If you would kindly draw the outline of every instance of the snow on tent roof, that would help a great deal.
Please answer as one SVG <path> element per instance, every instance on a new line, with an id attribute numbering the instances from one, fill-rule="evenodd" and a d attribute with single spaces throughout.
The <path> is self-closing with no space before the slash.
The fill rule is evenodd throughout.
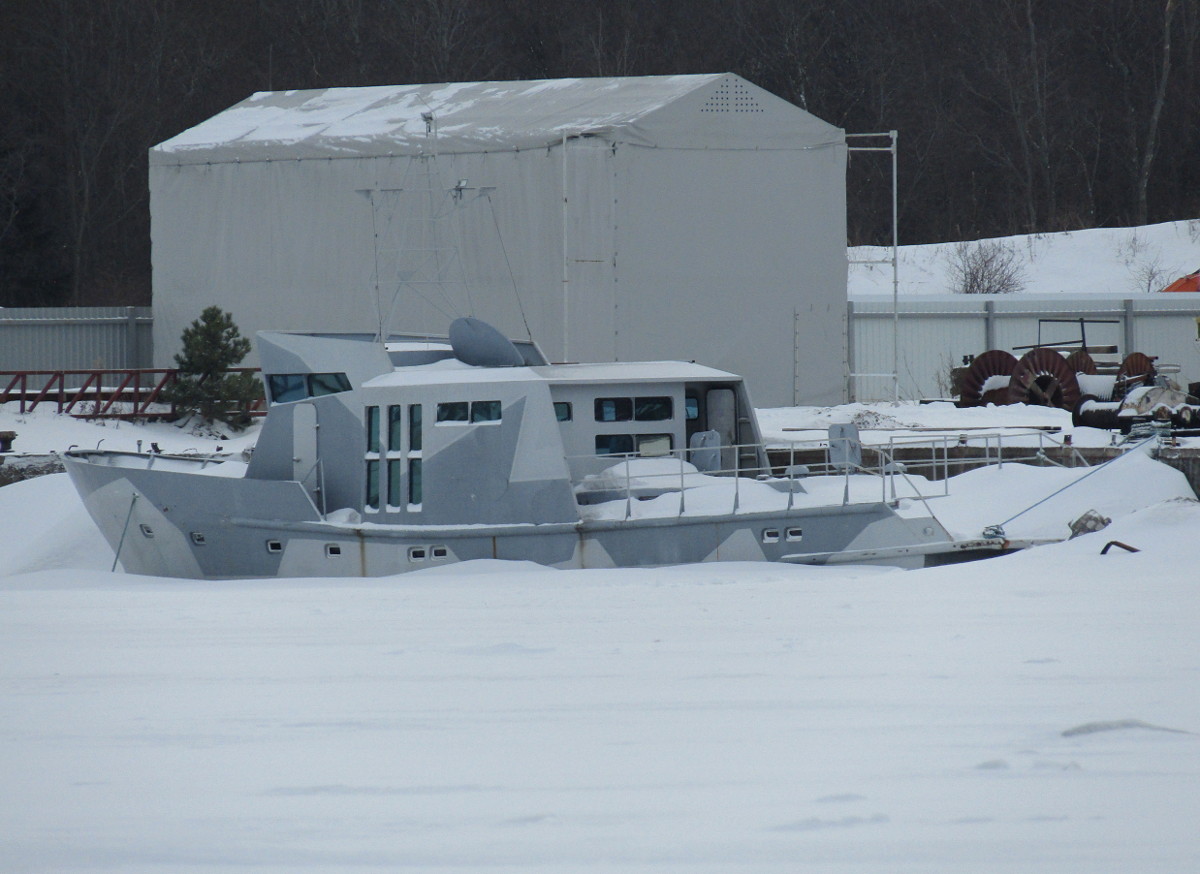
<path id="1" fill-rule="evenodd" d="M 260 92 L 151 149 L 151 164 L 166 165 L 288 159 L 427 154 L 435 147 L 424 116 L 431 113 L 436 127 L 436 150 L 440 153 L 472 153 L 544 147 L 561 141 L 564 136 L 595 136 L 633 144 L 763 148 L 809 148 L 844 143 L 843 131 L 733 74 L 688 75 L 383 86 Z M 675 116 L 660 111 L 673 105 L 681 110 Z"/>

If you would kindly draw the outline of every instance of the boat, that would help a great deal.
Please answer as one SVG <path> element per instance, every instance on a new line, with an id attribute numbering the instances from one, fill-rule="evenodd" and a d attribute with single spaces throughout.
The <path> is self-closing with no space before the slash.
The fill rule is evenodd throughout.
<path id="1" fill-rule="evenodd" d="M 831 472 L 771 471 L 748 390 L 740 376 L 695 363 L 673 361 L 550 364 L 534 341 L 512 341 L 480 319 L 459 318 L 444 337 L 263 332 L 256 336 L 269 407 L 258 440 L 248 458 L 74 449 L 63 461 L 88 510 L 127 572 L 184 578 L 353 577 L 390 575 L 475 559 L 522 560 L 558 568 L 643 567 L 714 561 L 770 561 L 816 564 L 848 561 L 916 567 L 952 554 L 1007 549 L 1006 541 L 956 542 L 920 500 L 889 498 L 886 484 L 861 472 L 847 451 Z"/>

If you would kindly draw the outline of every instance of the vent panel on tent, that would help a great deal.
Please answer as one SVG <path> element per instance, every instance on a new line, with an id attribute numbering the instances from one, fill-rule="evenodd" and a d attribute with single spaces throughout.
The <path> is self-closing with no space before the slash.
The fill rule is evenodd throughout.
<path id="1" fill-rule="evenodd" d="M 763 112 L 764 110 L 754 95 L 742 81 L 726 79 L 715 87 L 703 104 L 700 111 L 708 113 L 744 113 Z"/>

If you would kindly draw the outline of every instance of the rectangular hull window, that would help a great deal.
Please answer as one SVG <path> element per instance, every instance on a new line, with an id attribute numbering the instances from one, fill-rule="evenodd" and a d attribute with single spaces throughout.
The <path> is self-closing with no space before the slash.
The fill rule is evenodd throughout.
<path id="1" fill-rule="evenodd" d="M 500 401 L 476 401 L 471 404 L 471 420 L 473 423 L 501 421 L 502 406 Z"/>
<path id="2" fill-rule="evenodd" d="M 448 402 L 437 404 L 436 422 L 440 423 L 447 422 L 467 422 L 469 419 L 469 404 L 466 402 Z"/>

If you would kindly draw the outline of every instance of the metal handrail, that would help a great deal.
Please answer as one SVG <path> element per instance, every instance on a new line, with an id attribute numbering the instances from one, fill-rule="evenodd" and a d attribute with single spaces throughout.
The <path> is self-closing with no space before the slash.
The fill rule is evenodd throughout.
<path id="1" fill-rule="evenodd" d="M 814 477 L 841 476 L 846 480 L 842 504 L 850 503 L 850 476 L 865 475 L 879 478 L 881 487 L 880 503 L 897 503 L 896 477 L 902 477 L 913 493 L 907 496 L 927 504 L 927 499 L 949 495 L 950 466 L 967 467 L 1029 462 L 1054 463 L 1046 454 L 1047 446 L 1066 448 L 1069 444 L 1038 428 L 1013 432 L 972 433 L 968 439 L 954 432 L 939 436 L 891 436 L 888 442 L 862 447 L 876 456 L 872 464 L 833 463 L 828 444 L 824 445 L 824 461 L 806 466 L 803 476 Z M 678 491 L 680 496 L 678 515 L 686 513 L 687 474 L 732 478 L 733 513 L 739 512 L 741 504 L 740 482 L 747 472 L 739 463 L 744 450 L 756 452 L 763 447 L 756 444 L 725 444 L 707 448 L 715 451 L 718 459 L 731 449 L 735 466 L 710 470 L 687 469 L 688 458 L 695 450 L 683 448 L 648 456 L 632 453 L 605 455 L 578 455 L 565 457 L 577 495 L 587 493 L 588 478 L 624 465 L 620 482 L 614 483 L 616 494 L 609 500 L 624 500 L 626 519 L 632 515 L 633 502 L 642 486 L 655 496 Z M 765 475 L 756 469 L 754 479 L 797 482 L 796 451 L 816 449 L 804 440 L 788 443 L 789 462 L 782 476 Z M 636 473 L 629 461 L 675 459 L 680 467 L 669 471 Z M 924 469 L 941 474 L 941 494 L 928 494 L 910 477 Z M 1005 456 L 1004 437 L 1017 438 L 1036 436 L 1038 443 L 1026 454 Z M 898 451 L 923 446 L 930 447 L 929 461 L 898 461 Z M 973 444 L 982 451 L 978 457 L 951 457 L 951 449 Z M 788 486 L 786 511 L 794 510 L 795 488 Z M 1071 447 L 1077 466 L 1090 466 L 1075 447 Z M 650 483 L 657 480 L 664 482 L 662 489 Z"/>

